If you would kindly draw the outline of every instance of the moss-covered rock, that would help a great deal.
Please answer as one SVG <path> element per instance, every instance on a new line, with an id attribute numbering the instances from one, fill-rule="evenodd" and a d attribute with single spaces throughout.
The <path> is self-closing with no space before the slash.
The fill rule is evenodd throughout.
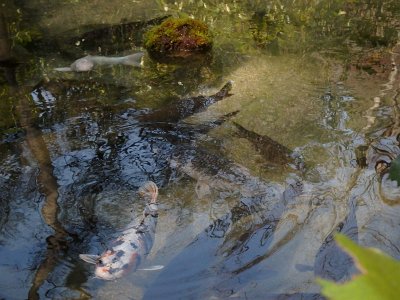
<path id="1" fill-rule="evenodd" d="M 206 24 L 200 21 L 189 18 L 169 18 L 159 25 L 154 27 L 147 32 L 144 37 L 144 46 L 151 55 L 156 58 L 184 58 L 196 54 L 208 52 L 212 47 L 212 36 Z"/>

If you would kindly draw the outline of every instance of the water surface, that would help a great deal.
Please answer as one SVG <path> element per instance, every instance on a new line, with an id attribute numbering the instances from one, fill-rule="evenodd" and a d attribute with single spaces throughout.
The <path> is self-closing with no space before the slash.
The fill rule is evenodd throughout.
<path id="1" fill-rule="evenodd" d="M 353 6 L 313 4 L 308 11 L 299 3 L 252 1 L 112 1 L 83 2 L 79 1 L 19 1 L 14 4 L 3 0 L 2 7 L 9 34 L 11 66 L 3 63 L 4 76 L 0 77 L 1 132 L 0 155 L 0 298 L 11 299 L 241 299 L 321 298 L 316 276 L 344 282 L 357 272 L 350 259 L 334 243 L 332 236 L 338 230 L 362 245 L 376 247 L 396 258 L 400 257 L 398 221 L 398 187 L 380 171 L 383 161 L 387 166 L 400 152 L 397 139 L 400 48 L 397 42 L 399 8 L 393 0 L 364 6 L 356 15 Z M 125 66 L 101 67 L 87 73 L 61 73 L 53 70 L 88 54 L 117 56 L 142 51 L 142 33 L 166 16 L 184 14 L 206 21 L 215 36 L 211 60 L 181 64 L 157 63 L 145 54 L 142 69 Z M 111 283 L 93 277 L 93 267 L 78 259 L 80 253 L 101 253 L 131 220 L 140 218 L 145 205 L 135 192 L 147 180 L 155 181 L 160 188 L 160 212 L 155 243 L 143 266 L 165 265 L 162 271 L 137 271 Z M 232 95 L 203 111 L 177 123 L 140 122 L 140 116 L 184 98 L 214 94 L 229 80 L 233 80 Z M 372 22 L 371 16 L 381 13 L 379 22 Z"/>

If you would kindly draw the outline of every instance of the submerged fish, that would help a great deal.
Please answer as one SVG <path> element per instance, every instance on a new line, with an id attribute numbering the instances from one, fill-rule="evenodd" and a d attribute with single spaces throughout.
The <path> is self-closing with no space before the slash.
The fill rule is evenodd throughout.
<path id="1" fill-rule="evenodd" d="M 204 111 L 211 105 L 233 94 L 228 93 L 231 91 L 233 82 L 229 80 L 221 89 L 220 91 L 213 95 L 209 96 L 200 96 L 188 98 L 173 102 L 168 105 L 157 110 L 152 111 L 147 114 L 139 116 L 139 121 L 148 124 L 149 126 L 153 126 L 160 127 L 161 125 L 165 127 L 172 124 L 175 128 L 175 124 L 184 119 L 196 113 Z"/>
<path id="2" fill-rule="evenodd" d="M 281 144 L 272 139 L 267 136 L 260 135 L 253 131 L 248 130 L 239 124 L 235 122 L 234 123 L 238 131 L 237 130 L 237 134 L 241 137 L 243 137 L 250 141 L 255 147 L 258 152 L 268 161 L 275 164 L 282 165 L 290 162 L 294 159 L 291 157 L 292 151 L 287 148 Z"/>
<path id="3" fill-rule="evenodd" d="M 76 60 L 69 67 L 55 68 L 56 71 L 69 72 L 67 71 L 82 72 L 86 72 L 92 70 L 95 66 L 100 65 L 115 65 L 119 64 L 140 67 L 142 58 L 144 54 L 143 52 L 139 52 L 134 54 L 121 57 L 117 57 L 95 56 L 89 55 Z"/>
<path id="4" fill-rule="evenodd" d="M 158 209 L 156 201 L 158 194 L 158 189 L 155 183 L 150 181 L 143 185 L 139 190 L 139 194 L 144 198 L 149 200 L 145 208 L 143 218 L 139 225 L 131 224 L 123 231 L 121 236 L 110 245 L 112 246 L 101 255 L 81 254 L 78 257 L 87 262 L 96 265 L 95 273 L 96 277 L 107 280 L 111 280 L 119 278 L 131 270 L 136 270 L 141 262 L 150 251 L 153 244 L 158 215 Z M 151 269 L 155 270 L 163 268 L 160 266 L 155 266 Z"/>

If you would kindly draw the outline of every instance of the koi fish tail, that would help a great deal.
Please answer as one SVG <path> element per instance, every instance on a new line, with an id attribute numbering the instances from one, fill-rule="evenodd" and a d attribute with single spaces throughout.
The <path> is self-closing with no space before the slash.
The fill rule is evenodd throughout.
<path id="1" fill-rule="evenodd" d="M 158 195 L 158 189 L 157 185 L 153 182 L 151 181 L 149 181 L 139 188 L 138 193 L 141 196 L 147 200 L 149 200 L 152 204 L 156 203 Z"/>
<path id="2" fill-rule="evenodd" d="M 144 53 L 142 52 L 138 52 L 140 53 L 137 53 L 123 57 L 122 62 L 122 64 L 127 65 L 139 67 L 141 67 L 142 63 L 142 59 L 144 55 Z"/>

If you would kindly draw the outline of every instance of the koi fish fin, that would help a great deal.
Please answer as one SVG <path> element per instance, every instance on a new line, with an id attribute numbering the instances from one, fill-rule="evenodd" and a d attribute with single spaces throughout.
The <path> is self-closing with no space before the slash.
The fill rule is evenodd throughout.
<path id="1" fill-rule="evenodd" d="M 79 258 L 86 262 L 91 264 L 95 264 L 100 260 L 100 256 L 99 255 L 83 254 L 79 254 Z"/>
<path id="2" fill-rule="evenodd" d="M 69 67 L 61 67 L 59 68 L 54 68 L 55 71 L 65 72 L 69 72 L 73 70 Z"/>
<path id="3" fill-rule="evenodd" d="M 155 271 L 163 269 L 165 267 L 162 265 L 153 265 L 155 266 L 151 266 L 147 268 L 141 268 L 137 270 L 144 271 Z"/>

